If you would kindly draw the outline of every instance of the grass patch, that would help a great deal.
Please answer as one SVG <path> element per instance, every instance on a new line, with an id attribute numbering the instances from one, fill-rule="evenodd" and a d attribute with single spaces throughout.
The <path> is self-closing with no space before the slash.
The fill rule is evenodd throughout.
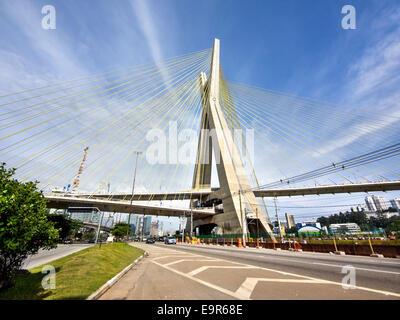
<path id="1" fill-rule="evenodd" d="M 116 275 L 145 252 L 124 243 L 110 243 L 100 246 L 96 246 L 85 249 L 62 258 L 48 263 L 45 265 L 52 265 L 56 270 L 56 289 L 43 290 L 41 282 L 45 274 L 41 274 L 42 266 L 19 272 L 15 286 L 0 293 L 0 300 L 49 300 L 72 299 L 85 299 L 92 293 L 101 287 L 105 283 Z"/>

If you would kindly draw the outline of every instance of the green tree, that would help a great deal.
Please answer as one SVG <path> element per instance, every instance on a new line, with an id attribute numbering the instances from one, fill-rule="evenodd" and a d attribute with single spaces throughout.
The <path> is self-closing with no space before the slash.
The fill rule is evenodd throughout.
<path id="1" fill-rule="evenodd" d="M 112 235 L 118 238 L 122 238 L 122 237 L 126 236 L 129 231 L 129 225 L 126 223 L 124 223 L 120 222 L 122 223 L 117 223 L 111 231 Z"/>
<path id="2" fill-rule="evenodd" d="M 66 238 L 73 233 L 74 234 L 78 231 L 82 224 L 80 221 L 71 219 L 68 218 L 68 215 L 64 214 L 48 214 L 47 217 L 49 221 L 53 222 L 56 228 L 59 229 L 59 236 L 62 240 Z"/>
<path id="3" fill-rule="evenodd" d="M 296 225 L 291 228 L 286 230 L 286 234 L 295 234 L 297 235 L 298 230 L 298 226 Z"/>
<path id="4" fill-rule="evenodd" d="M 386 228 L 385 229 L 386 233 L 391 233 L 392 231 L 399 232 L 400 232 L 400 217 L 398 216 L 394 216 L 390 218 L 389 217 L 389 222 Z"/>
<path id="5" fill-rule="evenodd" d="M 15 174 L 15 169 L 5 169 L 5 163 L 0 164 L 0 289 L 12 286 L 15 280 L 16 273 L 20 268 L 24 260 L 30 255 L 37 253 L 39 249 L 50 249 L 56 247 L 59 237 L 58 232 L 53 223 L 47 219 L 46 201 L 41 191 L 37 189 L 37 182 L 30 182 L 22 183 L 11 177 Z"/>

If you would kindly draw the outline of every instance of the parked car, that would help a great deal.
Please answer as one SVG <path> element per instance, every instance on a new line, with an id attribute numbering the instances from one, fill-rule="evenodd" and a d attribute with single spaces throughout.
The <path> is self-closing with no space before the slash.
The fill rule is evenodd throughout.
<path id="1" fill-rule="evenodd" d="M 160 237 L 159 236 L 158 241 L 163 242 L 164 241 L 164 237 Z"/>
<path id="2" fill-rule="evenodd" d="M 155 243 L 155 239 L 153 238 L 147 238 L 146 243 L 153 244 Z"/>
<path id="3" fill-rule="evenodd" d="M 95 243 L 95 239 L 91 239 L 87 241 L 89 242 L 87 243 Z"/>
<path id="4" fill-rule="evenodd" d="M 147 238 L 145 237 L 141 240 L 144 242 L 148 241 L 147 240 Z"/>
<path id="5" fill-rule="evenodd" d="M 165 244 L 176 244 L 176 238 L 174 237 L 167 237 L 165 240 Z"/>
<path id="6" fill-rule="evenodd" d="M 140 238 L 135 238 L 134 240 L 135 242 L 139 242 L 140 240 Z"/>
<path id="7" fill-rule="evenodd" d="M 71 239 L 66 239 L 65 241 L 64 239 L 64 244 L 73 244 L 73 240 Z"/>

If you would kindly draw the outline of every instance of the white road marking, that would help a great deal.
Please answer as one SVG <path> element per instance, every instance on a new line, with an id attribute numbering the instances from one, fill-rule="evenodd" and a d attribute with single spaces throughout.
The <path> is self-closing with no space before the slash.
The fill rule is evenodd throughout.
<path id="1" fill-rule="evenodd" d="M 206 261 L 212 261 L 214 262 L 219 260 L 217 259 L 182 259 L 168 263 L 164 264 L 164 266 L 169 266 L 175 264 L 176 264 L 187 261 L 197 261 L 201 262 Z"/>
<path id="2" fill-rule="evenodd" d="M 188 275 L 193 276 L 206 270 L 210 268 L 227 269 L 250 269 L 259 268 L 255 266 L 252 267 L 248 266 L 202 266 L 188 273 Z"/>
<path id="3" fill-rule="evenodd" d="M 181 272 L 165 265 L 163 265 L 153 260 L 151 262 L 159 266 L 177 274 L 187 278 L 194 281 L 211 288 L 230 296 L 231 296 L 237 299 L 245 299 L 245 297 L 243 297 L 231 291 L 202 280 L 196 278 L 188 275 L 188 274 Z"/>
<path id="4" fill-rule="evenodd" d="M 256 267 L 259 269 L 277 273 L 306 279 L 312 280 L 319 283 L 321 281 L 327 284 L 342 286 L 342 282 L 336 282 L 317 278 L 301 275 L 272 269 L 260 267 Z M 356 289 L 362 290 L 375 293 L 394 296 L 396 297 L 400 297 L 400 294 L 388 291 L 380 290 L 357 286 Z M 218 259 L 221 261 L 231 262 L 231 261 L 224 259 Z M 253 265 L 246 264 L 242 264 L 245 266 L 249 266 L 253 267 Z M 198 255 L 206 258 L 208 257 L 203 255 L 202 255 Z M 175 269 L 169 268 L 173 271 Z M 189 277 L 195 279 L 197 278 L 191 277 Z M 244 295 L 240 295 L 241 297 Z"/>
<path id="5" fill-rule="evenodd" d="M 400 275 L 400 272 L 387 271 L 383 270 L 370 269 L 357 267 L 353 267 L 358 270 L 363 270 L 367 271 L 376 272 L 387 273 Z M 320 263 L 315 262 L 312 264 L 318 265 L 322 265 L 326 266 L 337 267 L 341 268 L 345 266 L 346 265 L 336 265 L 332 264 Z"/>
<path id="6" fill-rule="evenodd" d="M 250 277 L 245 279 L 245 280 L 240 287 L 236 290 L 235 294 L 242 296 L 247 298 L 245 299 L 250 299 L 251 295 L 253 292 L 257 284 L 262 281 L 292 283 L 309 283 L 313 284 L 322 283 L 326 283 L 326 281 L 305 280 L 301 279 L 287 279 L 259 278 L 250 278 Z"/>
<path id="7" fill-rule="evenodd" d="M 164 258 L 177 257 L 187 257 L 188 255 L 178 254 L 174 254 L 176 255 L 169 255 L 157 257 L 156 257 L 151 260 L 156 260 Z M 191 256 L 197 256 L 195 255 L 189 255 Z"/>
<path id="8" fill-rule="evenodd" d="M 278 257 L 274 256 L 266 255 L 263 256 L 261 252 L 259 255 L 264 257 L 267 258 L 274 259 L 280 261 L 286 261 L 312 265 L 314 264 L 318 264 L 325 265 L 322 263 L 310 262 L 304 261 L 297 259 L 290 259 Z M 400 273 L 399 273 L 392 271 L 387 271 L 379 270 L 379 272 L 392 273 L 396 274 L 400 274 Z M 363 269 L 367 271 L 370 271 L 375 272 L 375 270 L 374 269 L 370 269 L 354 267 L 357 269 Z M 345 261 L 347 264 L 352 263 L 358 263 L 360 262 L 348 260 L 350 261 Z M 242 252 L 245 254 L 250 255 L 253 253 L 251 252 Z M 396 263 L 386 262 L 387 264 L 391 263 L 390 264 L 398 265 Z M 378 261 L 381 263 L 384 263 L 380 261 Z M 329 264 L 325 264 L 328 266 L 329 266 Z"/>

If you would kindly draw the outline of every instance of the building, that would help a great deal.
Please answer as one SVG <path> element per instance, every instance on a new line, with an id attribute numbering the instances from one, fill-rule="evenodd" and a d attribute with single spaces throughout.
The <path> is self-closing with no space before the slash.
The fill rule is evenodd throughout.
<path id="1" fill-rule="evenodd" d="M 398 210 L 399 212 L 400 208 L 400 198 L 395 198 L 397 199 L 390 200 L 390 206 L 394 209 Z"/>
<path id="2" fill-rule="evenodd" d="M 377 209 L 373 199 L 371 196 L 367 196 L 365 199 L 366 205 L 369 211 L 377 211 Z"/>
<path id="3" fill-rule="evenodd" d="M 400 214 L 399 212 L 383 212 L 385 213 L 381 213 L 383 217 L 388 218 L 395 216 L 399 216 Z M 371 217 L 378 218 L 378 213 L 376 212 L 366 212 L 366 215 L 369 220 Z"/>
<path id="4" fill-rule="evenodd" d="M 298 235 L 301 236 L 317 236 L 321 234 L 321 229 L 313 226 L 304 226 L 298 230 Z"/>
<path id="5" fill-rule="evenodd" d="M 321 229 L 321 224 L 319 222 L 311 221 L 306 221 L 308 222 L 303 222 L 297 223 L 298 228 L 301 229 L 303 227 L 307 226 L 311 226 L 316 228 Z"/>
<path id="6" fill-rule="evenodd" d="M 139 221 L 139 216 L 135 215 L 131 215 L 130 220 L 130 234 L 132 235 L 137 234 Z"/>
<path id="7" fill-rule="evenodd" d="M 293 215 L 289 215 L 288 213 L 285 213 L 286 221 L 287 228 L 290 229 L 295 226 L 296 226 L 295 222 L 294 217 Z"/>
<path id="8" fill-rule="evenodd" d="M 345 223 L 341 224 L 331 224 L 329 227 L 331 233 L 334 234 L 353 234 L 361 232 L 361 230 L 359 226 L 355 223 Z"/>
<path id="9" fill-rule="evenodd" d="M 149 235 L 150 233 L 151 228 L 151 224 L 152 216 L 146 216 L 145 219 L 145 235 Z"/>
<path id="10" fill-rule="evenodd" d="M 367 210 L 368 210 L 368 208 L 366 204 L 360 204 L 356 206 L 354 206 L 350 208 L 352 212 L 363 212 Z"/>
<path id="11" fill-rule="evenodd" d="M 154 237 L 158 236 L 159 234 L 159 221 L 154 221 L 156 222 L 151 222 L 150 235 Z"/>
<path id="12" fill-rule="evenodd" d="M 389 204 L 387 200 L 384 197 L 373 195 L 372 198 L 375 204 L 377 211 L 385 211 L 389 209 Z"/>

